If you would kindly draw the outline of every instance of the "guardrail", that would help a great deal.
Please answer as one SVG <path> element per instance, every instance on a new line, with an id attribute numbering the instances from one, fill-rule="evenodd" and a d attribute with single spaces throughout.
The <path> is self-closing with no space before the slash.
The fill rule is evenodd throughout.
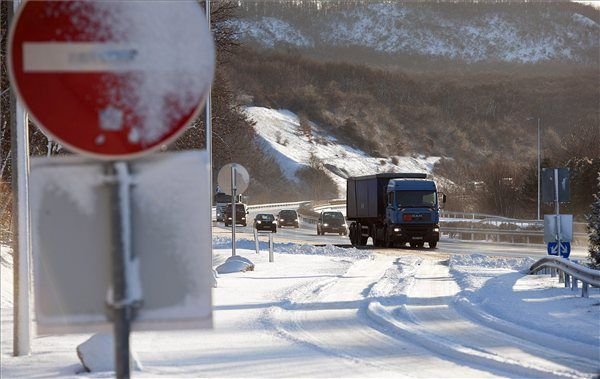
<path id="1" fill-rule="evenodd" d="M 469 228 L 456 228 L 441 226 L 440 230 L 443 234 L 447 234 L 451 237 L 458 237 L 463 240 L 465 235 L 470 235 L 470 240 L 475 240 L 475 236 L 485 236 L 486 241 L 491 236 L 496 237 L 495 241 L 500 241 L 500 236 L 510 236 L 511 243 L 515 243 L 515 238 L 523 239 L 525 243 L 529 244 L 533 236 L 538 240 L 543 240 L 544 234 L 544 230 L 514 230 L 492 229 L 483 229 L 479 228 L 475 229 Z M 585 233 L 573 233 L 574 240 L 582 240 L 587 239 L 588 235 Z"/>
<path id="2" fill-rule="evenodd" d="M 246 206 L 248 210 L 252 210 L 273 209 L 289 207 L 294 207 L 296 208 L 305 203 L 307 203 L 310 201 L 299 201 L 295 202 L 278 203 L 264 204 L 258 204 Z"/>
<path id="3" fill-rule="evenodd" d="M 564 284 L 565 288 L 571 287 L 571 290 L 576 290 L 578 287 L 577 281 L 582 281 L 582 297 L 589 297 L 589 286 L 600 288 L 600 270 L 596 270 L 580 265 L 577 263 L 561 257 L 550 256 L 541 259 L 532 265 L 528 274 L 534 274 L 540 271 L 547 274 L 550 270 L 551 277 L 555 277 L 557 271 L 560 272 L 559 278 L 559 282 Z"/>

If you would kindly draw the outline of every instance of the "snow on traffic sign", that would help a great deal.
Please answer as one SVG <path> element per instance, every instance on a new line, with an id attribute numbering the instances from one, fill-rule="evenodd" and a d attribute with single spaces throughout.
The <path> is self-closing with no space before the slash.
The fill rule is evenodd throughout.
<path id="1" fill-rule="evenodd" d="M 105 159 L 129 158 L 157 148 L 175 139 L 200 110 L 210 88 L 214 72 L 215 60 L 214 47 L 203 9 L 196 1 L 161 2 L 112 1 L 111 2 L 78 1 L 28 1 L 23 4 L 12 26 L 9 42 L 9 65 L 12 83 L 38 125 L 54 139 L 75 151 Z"/>
<path id="2" fill-rule="evenodd" d="M 560 256 L 564 258 L 568 258 L 570 256 L 571 248 L 570 243 L 561 241 L 559 246 L 558 242 L 549 242 L 547 246 L 548 255 Z"/>

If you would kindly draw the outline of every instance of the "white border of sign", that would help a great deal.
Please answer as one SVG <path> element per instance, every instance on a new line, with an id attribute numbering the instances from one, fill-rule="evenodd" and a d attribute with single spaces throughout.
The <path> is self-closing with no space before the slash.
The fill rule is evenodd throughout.
<path id="1" fill-rule="evenodd" d="M 14 18 L 9 30 L 8 39 L 8 48 L 7 52 L 8 70 L 10 82 L 20 100 L 28 111 L 29 117 L 34 121 L 36 125 L 45 135 L 66 147 L 71 151 L 100 160 L 107 161 L 129 160 L 138 158 L 159 150 L 164 146 L 171 144 L 185 132 L 189 123 L 198 117 L 204 109 L 204 105 L 208 97 L 212 84 L 212 80 L 203 91 L 200 101 L 192 114 L 186 122 L 180 127 L 178 131 L 161 143 L 136 153 L 117 155 L 103 155 L 81 149 L 65 142 L 52 133 L 36 118 L 34 113 L 31 112 L 26 100 L 21 94 L 18 82 L 15 77 L 11 56 L 13 48 L 14 31 L 21 15 L 29 2 L 37 1 L 39 0 L 25 0 L 20 6 Z M 198 2 L 189 1 L 197 6 L 199 13 L 198 22 L 204 24 L 208 34 L 212 49 L 209 49 L 212 54 L 212 71 L 211 78 L 214 78 L 216 63 L 216 54 L 212 34 L 204 16 L 204 10 Z"/>

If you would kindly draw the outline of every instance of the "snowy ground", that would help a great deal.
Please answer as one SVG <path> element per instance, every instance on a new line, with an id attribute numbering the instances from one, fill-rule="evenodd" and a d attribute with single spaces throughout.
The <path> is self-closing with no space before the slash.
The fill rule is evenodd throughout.
<path id="1" fill-rule="evenodd" d="M 345 197 L 346 191 L 346 178 L 350 176 L 372 175 L 376 173 L 391 172 L 410 172 L 431 173 L 433 167 L 440 157 L 410 157 L 400 156 L 384 158 L 371 157 L 362 151 L 347 145 L 342 144 L 334 138 L 325 133 L 319 126 L 311 123 L 312 134 L 309 136 L 301 130 L 298 115 L 286 110 L 276 110 L 260 107 L 248 107 L 245 111 L 249 118 L 256 122 L 255 129 L 263 141 L 263 147 L 267 153 L 271 154 L 279 165 L 283 173 L 292 180 L 298 180 L 295 175 L 297 170 L 310 165 L 311 154 L 322 162 L 326 171 L 339 187 L 340 197 Z M 447 181 L 441 178 L 435 178 L 439 180 Z"/>
<path id="2" fill-rule="evenodd" d="M 238 253 L 255 263 L 255 271 L 220 275 L 214 291 L 214 330 L 175 332 L 135 332 L 131 343 L 145 369 L 133 375 L 138 378 L 210 377 L 582 377 L 591 377 L 600 372 L 600 291 L 592 289 L 588 300 L 560 286 L 556 278 L 524 275 L 522 271 L 534 261 L 530 258 L 504 258 L 479 255 L 412 254 L 382 255 L 351 249 L 289 244 L 275 244 L 275 263 L 269 263 L 264 244 L 260 254 L 254 254 L 252 241 L 238 241 Z M 58 377 L 101 378 L 112 377 L 113 373 L 84 373 L 75 353 L 75 347 L 90 335 L 47 336 L 34 338 L 32 356 L 12 358 L 12 314 L 11 301 L 10 262 L 4 249 L 2 255 L 2 378 L 51 378 Z M 214 267 L 231 255 L 227 237 L 214 240 Z"/>

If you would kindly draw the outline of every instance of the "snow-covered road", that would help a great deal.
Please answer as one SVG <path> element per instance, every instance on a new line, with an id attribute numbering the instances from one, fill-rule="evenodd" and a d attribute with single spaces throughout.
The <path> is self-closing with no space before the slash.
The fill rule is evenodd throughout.
<path id="1" fill-rule="evenodd" d="M 534 262 L 532 258 L 492 258 L 477 254 L 449 255 L 442 253 L 416 254 L 410 250 L 383 254 L 353 249 L 276 244 L 275 263 L 270 263 L 264 248 L 259 255 L 248 249 L 252 242 L 241 240 L 238 253 L 255 262 L 255 271 L 219 275 L 217 288 L 213 289 L 215 329 L 210 331 L 134 332 L 131 343 L 145 369 L 134 373 L 135 378 L 215 377 L 591 377 L 600 372 L 600 313 L 600 291 L 592 288 L 589 300 L 560 286 L 555 277 L 523 275 L 520 270 Z M 33 354 L 29 357 L 11 358 L 11 309 L 4 292 L 7 287 L 3 280 L 2 329 L 2 378 L 50 378 L 57 377 L 98 378 L 110 377 L 111 373 L 83 373 L 74 349 L 90 335 L 43 336 L 33 339 Z M 231 255 L 226 238 L 215 239 L 215 267 Z"/>

